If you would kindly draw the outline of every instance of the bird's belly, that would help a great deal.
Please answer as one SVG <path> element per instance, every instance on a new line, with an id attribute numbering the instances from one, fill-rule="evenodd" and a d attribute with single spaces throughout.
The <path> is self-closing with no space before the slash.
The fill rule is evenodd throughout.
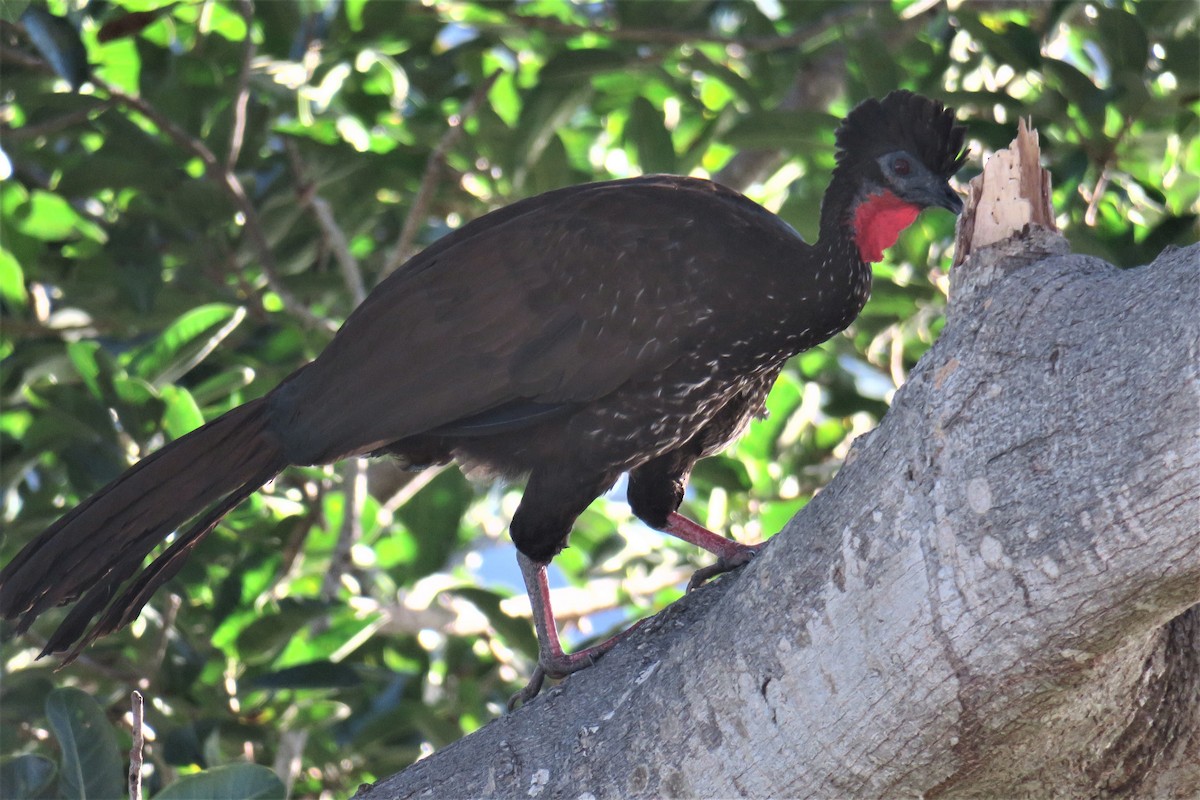
<path id="1" fill-rule="evenodd" d="M 714 454 L 743 432 L 750 421 L 762 411 L 764 401 L 782 363 L 763 369 L 731 375 L 686 373 L 665 374 L 644 382 L 628 384 L 618 391 L 587 404 L 569 416 L 502 435 L 454 442 L 453 457 L 469 472 L 515 477 L 549 467 L 585 474 L 615 476 L 700 437 L 696 450 L 706 455 Z"/>

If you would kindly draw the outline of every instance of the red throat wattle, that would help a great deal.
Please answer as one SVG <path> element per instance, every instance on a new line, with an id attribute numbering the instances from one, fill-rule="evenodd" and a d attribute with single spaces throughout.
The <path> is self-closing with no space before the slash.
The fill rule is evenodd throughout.
<path id="1" fill-rule="evenodd" d="M 915 220 L 921 210 L 919 206 L 904 201 L 892 193 L 885 190 L 870 195 L 856 207 L 853 219 L 856 243 L 863 261 L 868 263 L 881 262 L 885 249 L 893 245 L 901 232 Z"/>

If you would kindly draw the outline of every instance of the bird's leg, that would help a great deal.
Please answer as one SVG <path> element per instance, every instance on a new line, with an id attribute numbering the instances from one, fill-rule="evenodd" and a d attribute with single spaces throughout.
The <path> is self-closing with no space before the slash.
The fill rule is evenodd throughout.
<path id="1" fill-rule="evenodd" d="M 560 678 L 590 666 L 599 658 L 640 626 L 644 620 L 636 623 L 629 628 L 598 644 L 580 651 L 568 654 L 562 649 L 550 600 L 547 572 L 547 564 L 537 562 L 518 551 L 517 557 L 530 601 L 533 620 L 539 643 L 539 655 L 538 664 L 530 680 L 524 688 L 509 699 L 508 706 L 510 711 L 520 704 L 524 704 L 539 693 L 546 676 Z"/>
<path id="2" fill-rule="evenodd" d="M 745 545 L 711 531 L 677 512 L 673 512 L 668 515 L 667 524 L 660 530 L 715 554 L 718 559 L 715 564 L 697 570 L 689 581 L 687 589 L 690 592 L 715 576 L 735 569 L 750 561 L 764 545 Z"/>

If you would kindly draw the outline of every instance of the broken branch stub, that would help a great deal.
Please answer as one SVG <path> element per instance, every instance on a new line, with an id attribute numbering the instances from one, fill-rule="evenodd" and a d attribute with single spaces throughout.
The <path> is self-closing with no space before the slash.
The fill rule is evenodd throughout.
<path id="1" fill-rule="evenodd" d="M 982 173 L 969 183 L 966 206 L 957 223 L 954 267 L 958 267 L 976 250 L 1020 234 L 1031 224 L 1057 232 L 1051 198 L 1051 181 L 1049 172 L 1041 167 L 1038 134 L 1020 119 L 1017 136 L 1008 149 L 998 151 L 985 162 Z"/>

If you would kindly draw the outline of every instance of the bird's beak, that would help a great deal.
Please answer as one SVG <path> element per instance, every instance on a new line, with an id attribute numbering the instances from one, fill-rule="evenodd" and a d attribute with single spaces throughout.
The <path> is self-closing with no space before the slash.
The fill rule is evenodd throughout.
<path id="1" fill-rule="evenodd" d="M 927 207 L 940 207 L 948 210 L 957 215 L 962 212 L 964 205 L 962 199 L 946 181 L 935 179 L 920 187 L 915 193 L 914 199 Z"/>
<path id="2" fill-rule="evenodd" d="M 947 183 L 942 183 L 940 201 L 935 204 L 946 209 L 957 215 L 961 213 L 964 207 L 963 201 L 956 191 Z"/>

